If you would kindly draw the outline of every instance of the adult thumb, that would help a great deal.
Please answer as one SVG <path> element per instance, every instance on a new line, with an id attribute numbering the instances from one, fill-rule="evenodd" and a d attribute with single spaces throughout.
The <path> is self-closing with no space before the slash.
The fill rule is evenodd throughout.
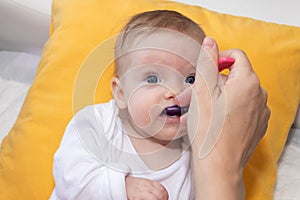
<path id="1" fill-rule="evenodd" d="M 189 112 L 188 128 L 190 140 L 196 142 L 198 148 L 196 148 L 199 152 L 199 158 L 201 159 L 207 156 L 211 152 L 219 137 L 223 126 L 225 114 L 225 96 L 220 87 L 219 81 L 221 81 L 221 77 L 218 72 L 217 60 L 219 56 L 219 52 L 217 44 L 215 40 L 209 37 L 206 37 L 203 42 L 199 57 L 197 62 L 196 75 L 196 79 L 193 88 L 193 92 L 191 100 L 190 108 L 193 108 Z M 197 117 L 193 118 L 190 117 L 190 114 Z"/>
<path id="2" fill-rule="evenodd" d="M 196 71 L 196 84 L 198 81 L 198 84 L 193 87 L 199 87 L 203 88 L 203 84 L 205 84 L 211 94 L 214 91 L 218 84 L 219 75 L 218 70 L 217 61 L 219 56 L 219 52 L 218 47 L 216 42 L 213 38 L 209 37 L 206 37 L 203 41 L 202 46 L 199 57 L 198 56 Z"/>

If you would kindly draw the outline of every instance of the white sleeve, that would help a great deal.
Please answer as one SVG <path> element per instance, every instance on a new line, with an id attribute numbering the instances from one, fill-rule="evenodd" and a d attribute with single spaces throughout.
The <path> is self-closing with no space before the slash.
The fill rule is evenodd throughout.
<path id="1" fill-rule="evenodd" d="M 60 146 L 54 157 L 53 175 L 55 180 L 55 187 L 52 195 L 50 199 L 123 199 L 127 199 L 125 183 L 125 179 L 126 173 L 120 170 L 116 170 L 109 166 L 102 163 L 91 154 L 82 143 L 82 141 L 78 133 L 78 129 L 76 123 L 71 121 L 66 130 Z"/>

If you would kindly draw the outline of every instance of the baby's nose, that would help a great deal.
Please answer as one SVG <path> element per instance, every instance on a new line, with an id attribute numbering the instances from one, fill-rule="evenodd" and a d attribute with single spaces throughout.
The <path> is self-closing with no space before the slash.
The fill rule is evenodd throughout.
<path id="1" fill-rule="evenodd" d="M 178 87 L 166 88 L 165 97 L 167 99 L 172 99 L 170 98 L 176 99 L 176 96 L 181 93 L 183 92 L 181 91 L 185 90 L 181 87 L 177 86 Z"/>
<path id="2" fill-rule="evenodd" d="M 168 89 L 165 94 L 165 98 L 168 99 L 175 99 L 176 95 L 175 92 L 174 92 L 169 89 Z"/>

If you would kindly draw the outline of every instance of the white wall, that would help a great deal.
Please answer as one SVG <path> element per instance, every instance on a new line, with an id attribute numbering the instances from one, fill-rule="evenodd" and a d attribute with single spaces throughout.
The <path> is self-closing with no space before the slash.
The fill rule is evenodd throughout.
<path id="1" fill-rule="evenodd" d="M 48 38 L 52 0 L 0 0 L 0 50 L 10 50 L 27 51 L 39 54 L 43 45 Z M 174 1 L 183 2 L 189 4 L 201 6 L 214 11 L 240 16 L 244 16 L 266 21 L 297 26 L 300 27 L 300 12 L 298 11 L 300 7 L 300 0 L 176 0 Z"/>
<path id="2" fill-rule="evenodd" d="M 176 1 L 190 4 L 194 5 L 198 5 L 215 11 L 231 14 L 239 16 L 245 16 L 266 21 L 297 26 L 300 27 L 300 11 L 299 13 L 300 5 L 300 0 L 174 0 Z M 50 15 L 51 11 L 51 0 L 10 0 L 36 11 L 40 12 L 44 14 Z"/>
<path id="3" fill-rule="evenodd" d="M 230 14 L 238 16 L 244 16 L 265 21 L 296 26 L 300 27 L 300 11 L 299 13 L 300 5 L 300 0 L 174 0 L 180 2 L 184 2 L 193 5 L 198 5 L 214 11 Z"/>

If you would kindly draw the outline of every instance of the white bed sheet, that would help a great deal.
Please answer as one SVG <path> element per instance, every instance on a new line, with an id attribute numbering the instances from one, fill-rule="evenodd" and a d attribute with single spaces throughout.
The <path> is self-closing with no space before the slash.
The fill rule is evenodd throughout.
<path id="1" fill-rule="evenodd" d="M 277 181 L 274 196 L 274 200 L 300 200 L 300 129 L 292 128 L 290 131 L 288 139 L 284 150 L 279 162 L 279 166 L 277 174 Z"/>
<path id="2" fill-rule="evenodd" d="M 38 65 L 40 57 L 36 55 L 32 54 L 17 52 L 0 51 L 0 143 L 12 127 L 16 120 L 27 93 L 35 74 L 36 69 Z M 279 163 L 278 176 L 274 195 L 274 200 L 300 200 L 300 129 L 291 129 L 286 146 Z"/>
<path id="3" fill-rule="evenodd" d="M 16 120 L 28 90 L 33 80 L 40 58 L 40 56 L 32 54 L 19 52 L 0 51 L 0 143 L 7 134 L 12 127 Z"/>

